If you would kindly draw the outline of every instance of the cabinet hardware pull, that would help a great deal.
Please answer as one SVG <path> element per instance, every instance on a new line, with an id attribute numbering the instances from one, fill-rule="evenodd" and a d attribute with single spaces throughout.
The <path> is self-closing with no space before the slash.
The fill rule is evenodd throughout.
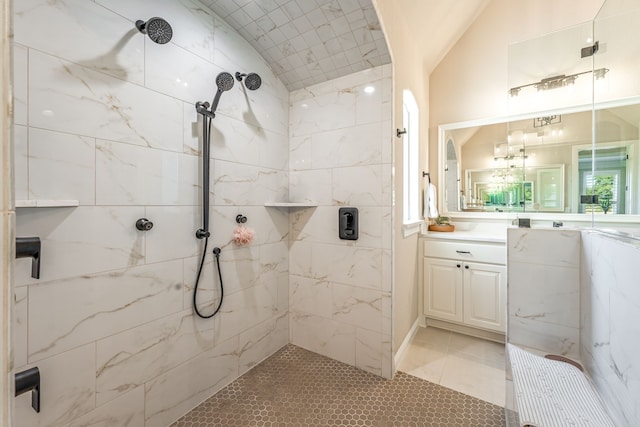
<path id="1" fill-rule="evenodd" d="M 469 251 L 465 251 L 457 250 L 455 251 L 459 254 L 471 254 L 471 252 Z"/>
<path id="2" fill-rule="evenodd" d="M 462 266 L 459 264 L 456 265 L 458 269 L 459 268 Z"/>
<path id="3" fill-rule="evenodd" d="M 469 269 L 470 267 L 467 265 L 465 265 L 465 269 Z"/>

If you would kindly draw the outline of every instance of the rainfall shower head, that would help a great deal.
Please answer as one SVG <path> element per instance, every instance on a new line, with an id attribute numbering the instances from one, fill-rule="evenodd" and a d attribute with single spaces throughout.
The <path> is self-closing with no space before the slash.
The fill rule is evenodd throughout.
<path id="1" fill-rule="evenodd" d="M 136 21 L 136 26 L 139 31 L 144 34 L 147 34 L 152 41 L 159 44 L 166 44 L 171 40 L 173 33 L 172 27 L 170 25 L 166 20 L 158 17 L 154 17 L 145 22 L 141 20 Z"/>
<path id="2" fill-rule="evenodd" d="M 231 89 L 234 85 L 233 76 L 229 73 L 225 72 L 221 72 L 216 78 L 217 91 L 213 100 L 210 111 L 213 115 L 217 108 L 220 97 L 223 92 Z"/>
<path id="3" fill-rule="evenodd" d="M 258 89 L 261 85 L 261 78 L 258 74 L 254 73 L 250 73 L 248 74 L 244 73 L 236 72 L 235 76 L 238 81 L 242 81 L 244 77 L 244 83 L 246 88 L 250 90 L 254 90 Z"/>

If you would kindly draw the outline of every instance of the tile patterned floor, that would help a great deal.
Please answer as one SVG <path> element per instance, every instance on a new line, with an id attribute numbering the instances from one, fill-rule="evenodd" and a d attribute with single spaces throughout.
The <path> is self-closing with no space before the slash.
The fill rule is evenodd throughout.
<path id="1" fill-rule="evenodd" d="M 398 371 L 394 380 L 386 380 L 358 369 L 292 345 L 288 345 L 204 402 L 175 423 L 175 427 L 236 426 L 409 426 L 459 427 L 505 426 L 504 409 L 491 404 Z"/>
<path id="2" fill-rule="evenodd" d="M 412 341 L 397 369 L 404 372 L 457 391 L 500 406 L 505 406 L 505 357 L 504 344 L 497 343 L 432 327 L 419 329 Z"/>

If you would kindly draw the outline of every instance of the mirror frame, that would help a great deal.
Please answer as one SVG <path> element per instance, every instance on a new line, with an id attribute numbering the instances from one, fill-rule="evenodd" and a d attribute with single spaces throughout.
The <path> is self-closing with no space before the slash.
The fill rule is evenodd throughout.
<path id="1" fill-rule="evenodd" d="M 503 123 L 508 123 L 512 121 L 523 120 L 554 114 L 566 114 L 610 108 L 619 107 L 636 104 L 640 104 L 640 96 L 602 103 L 581 105 L 572 107 L 527 113 L 519 115 L 481 119 L 438 125 L 438 185 L 439 189 L 438 204 L 442 216 L 446 216 L 459 219 L 490 220 L 511 220 L 522 216 L 537 220 L 562 220 L 574 222 L 587 222 L 591 224 L 600 223 L 640 223 L 640 215 L 634 214 L 602 215 L 594 216 L 594 214 L 584 213 L 548 212 L 479 212 L 449 211 L 446 206 L 445 195 L 446 142 L 445 136 L 446 132 L 458 129 Z M 458 170 L 459 179 L 464 179 L 464 171 Z M 594 143 L 592 134 L 592 144 Z"/>

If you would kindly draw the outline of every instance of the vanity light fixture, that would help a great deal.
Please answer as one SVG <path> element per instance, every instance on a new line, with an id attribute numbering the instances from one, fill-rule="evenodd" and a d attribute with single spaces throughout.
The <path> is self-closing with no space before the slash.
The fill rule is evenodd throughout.
<path id="1" fill-rule="evenodd" d="M 609 69 L 605 68 L 601 68 L 591 71 L 591 70 L 569 75 L 559 75 L 542 79 L 538 82 L 532 83 L 510 88 L 508 92 L 511 97 L 515 97 L 518 96 L 521 90 L 526 87 L 534 86 L 539 91 L 544 91 L 573 85 L 578 77 L 585 74 L 592 73 L 597 80 L 604 78 Z"/>

